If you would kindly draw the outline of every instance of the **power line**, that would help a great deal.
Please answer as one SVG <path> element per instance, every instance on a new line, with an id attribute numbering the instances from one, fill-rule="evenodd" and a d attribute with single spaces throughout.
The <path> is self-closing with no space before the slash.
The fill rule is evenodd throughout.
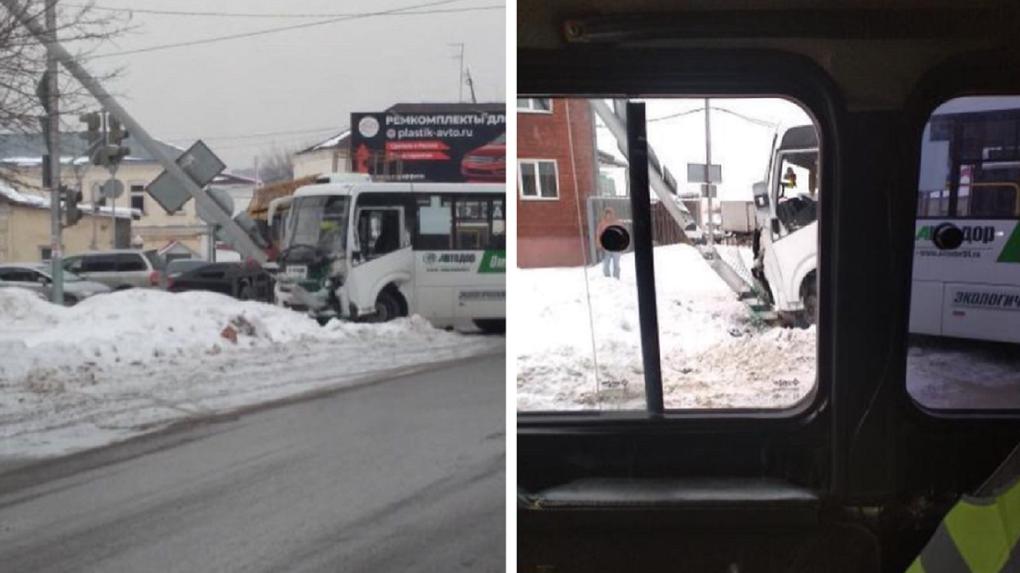
<path id="1" fill-rule="evenodd" d="M 724 108 L 715 106 L 711 106 L 711 110 L 723 112 L 744 120 L 750 123 L 766 127 L 775 128 L 778 124 L 749 116 Z M 647 123 L 662 121 L 696 113 L 703 112 L 705 108 L 703 106 L 698 108 L 660 117 L 646 120 Z"/>
<path id="2" fill-rule="evenodd" d="M 340 129 L 327 127 L 327 128 L 293 130 L 272 132 L 256 133 L 237 135 L 213 136 L 194 138 L 206 141 L 223 141 L 253 139 L 282 135 L 308 134 L 323 133 L 341 133 L 345 129 Z M 179 138 L 169 138 L 167 139 L 178 141 L 188 140 L 190 138 L 184 137 Z"/>
<path id="3" fill-rule="evenodd" d="M 293 134 L 286 137 L 280 138 L 264 139 L 246 138 L 250 141 L 239 143 L 233 143 L 225 146 L 217 145 L 215 149 L 234 149 L 260 146 L 270 144 L 274 144 L 291 143 L 305 147 L 309 146 L 313 143 L 318 144 L 325 140 L 322 135 L 315 136 L 311 134 L 302 135 L 300 134 Z M 339 130 L 332 130 L 333 133 L 340 133 L 347 130 L 347 127 Z M 266 134 L 262 137 L 270 137 L 272 134 Z M 177 139 L 176 141 L 188 141 L 184 139 Z M 207 137 L 202 140 L 209 140 Z"/>
<path id="4" fill-rule="evenodd" d="M 409 15 L 418 15 L 440 13 L 440 11 L 420 10 L 421 9 L 456 2 L 461 0 L 439 0 L 437 1 L 383 11 L 355 14 L 321 21 L 267 29 L 259 31 L 222 36 L 193 41 L 176 43 L 90 56 L 90 60 L 176 48 L 215 43 L 276 33 L 320 26 L 358 19 L 384 16 Z M 505 9 L 505 6 L 492 6 L 483 8 L 466 8 L 462 10 L 493 9 Z"/>
<path id="5" fill-rule="evenodd" d="M 704 111 L 704 107 L 699 107 L 694 109 L 676 113 L 656 118 L 648 119 L 647 118 L 646 123 L 651 123 L 675 118 L 700 112 Z"/>
<path id="6" fill-rule="evenodd" d="M 712 110 L 720 111 L 734 116 L 753 124 L 759 125 L 765 127 L 774 128 L 778 126 L 778 124 L 749 116 L 724 108 L 716 107 L 712 106 Z"/>
<path id="7" fill-rule="evenodd" d="M 274 19 L 289 18 L 299 19 L 340 18 L 355 16 L 359 16 L 359 13 L 305 13 L 301 14 L 289 13 L 252 13 L 230 12 L 196 11 L 183 11 L 144 9 L 112 7 L 93 5 L 62 3 L 63 6 L 86 8 L 105 11 L 160 15 L 179 16 L 239 18 L 270 18 Z M 495 9 L 500 8 L 505 10 L 505 5 L 489 5 L 491 6 L 455 8 L 444 10 L 437 10 L 426 12 L 402 12 L 401 15 L 406 14 L 410 15 L 424 13 L 432 14 L 439 13 L 451 13 Z"/>

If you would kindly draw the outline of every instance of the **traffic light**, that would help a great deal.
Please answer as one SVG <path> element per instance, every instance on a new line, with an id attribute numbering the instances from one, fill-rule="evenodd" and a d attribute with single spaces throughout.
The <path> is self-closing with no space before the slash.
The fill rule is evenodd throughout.
<path id="1" fill-rule="evenodd" d="M 66 219 L 64 227 L 69 227 L 75 225 L 83 216 L 78 204 L 84 199 L 80 190 L 71 189 L 62 185 L 60 189 L 62 197 L 64 198 L 64 211 Z"/>
<path id="2" fill-rule="evenodd" d="M 108 141 L 110 144 L 120 146 L 125 149 L 129 149 L 121 144 L 129 135 L 129 132 L 126 130 L 118 119 L 111 114 L 108 118 Z"/>
<path id="3" fill-rule="evenodd" d="M 99 147 L 92 156 L 92 163 L 95 165 L 110 167 L 119 164 L 130 152 L 129 147 L 121 147 L 116 145 L 108 144 Z"/>
<path id="4" fill-rule="evenodd" d="M 98 145 L 103 138 L 102 129 L 102 117 L 97 111 L 80 115 L 80 122 L 87 124 L 87 131 L 79 135 L 87 141 L 90 148 Z"/>

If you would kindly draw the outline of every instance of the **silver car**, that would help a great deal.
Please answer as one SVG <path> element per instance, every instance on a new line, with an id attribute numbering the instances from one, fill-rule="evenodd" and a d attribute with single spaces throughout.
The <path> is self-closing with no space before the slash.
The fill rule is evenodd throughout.
<path id="1" fill-rule="evenodd" d="M 143 250 L 120 249 L 116 250 L 85 252 L 67 256 L 63 261 L 64 269 L 85 279 L 105 284 L 115 290 L 121 290 L 127 288 L 158 288 L 161 281 L 165 263 L 155 250 Z"/>
<path id="2" fill-rule="evenodd" d="M 41 263 L 12 263 L 10 264 L 0 264 L 0 288 L 7 287 L 20 287 L 40 294 L 48 300 L 52 298 L 52 283 L 51 266 Z M 65 270 L 63 274 L 64 305 L 71 306 L 93 295 L 110 292 L 110 287 L 100 283 L 85 280 Z"/>

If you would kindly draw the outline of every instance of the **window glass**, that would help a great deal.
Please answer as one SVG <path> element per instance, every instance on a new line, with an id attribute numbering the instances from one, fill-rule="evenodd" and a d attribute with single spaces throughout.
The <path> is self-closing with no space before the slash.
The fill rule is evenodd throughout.
<path id="1" fill-rule="evenodd" d="M 1020 230 L 1020 152 L 1017 139 L 1020 128 L 1020 96 L 962 97 L 945 102 L 933 112 L 920 138 L 921 155 L 910 308 L 907 383 L 908 393 L 921 405 L 938 410 L 1020 409 Z"/>
<path id="2" fill-rule="evenodd" d="M 547 160 L 522 160 L 519 162 L 520 168 L 520 175 L 519 184 L 522 196 L 528 198 L 555 199 L 559 197 L 559 189 L 556 162 Z"/>
<path id="3" fill-rule="evenodd" d="M 145 185 L 131 185 L 130 191 L 131 203 L 131 208 L 139 210 L 144 214 L 146 213 L 145 206 L 146 203 L 145 198 Z"/>
<path id="4" fill-rule="evenodd" d="M 453 201 L 451 197 L 442 195 L 418 196 L 417 203 L 417 214 L 416 249 L 425 250 L 447 250 L 453 247 L 453 213 L 452 209 Z"/>
<path id="5" fill-rule="evenodd" d="M 455 203 L 455 248 L 460 249 L 478 250 L 493 249 L 505 249 L 505 199 L 498 199 L 464 196 L 457 196 Z"/>
<path id="6" fill-rule="evenodd" d="M 80 272 L 92 273 L 97 272 L 117 272 L 117 261 L 114 255 L 95 255 L 82 258 L 82 269 Z M 72 271 L 76 272 L 72 266 Z"/>
<path id="7" fill-rule="evenodd" d="M 517 98 L 517 109 L 520 111 L 542 111 L 547 112 L 551 110 L 552 100 L 548 98 Z"/>
<path id="8" fill-rule="evenodd" d="M 147 271 L 148 268 L 140 254 L 121 254 L 116 256 L 116 262 L 117 270 L 121 272 L 128 272 Z"/>
<path id="9" fill-rule="evenodd" d="M 398 250 L 401 246 L 401 208 L 379 208 L 377 209 L 364 209 L 359 212 L 358 227 L 358 235 L 361 248 L 361 255 L 368 259 L 372 259 Z"/>
<path id="10" fill-rule="evenodd" d="M 816 383 L 816 345 L 818 201 L 823 200 L 818 133 L 809 115 L 795 103 L 779 99 L 645 99 L 651 187 L 646 205 L 651 217 L 660 354 L 661 385 L 666 411 L 789 408 L 807 399 Z M 601 238 L 617 232 L 632 238 L 634 219 L 623 108 L 611 100 L 557 99 L 551 114 L 518 114 L 519 187 L 517 243 L 521 310 L 514 318 L 528 335 L 517 344 L 517 406 L 519 411 L 602 411 L 647 409 L 633 241 L 612 250 Z M 707 161 L 706 107 L 711 140 L 711 161 Z"/>

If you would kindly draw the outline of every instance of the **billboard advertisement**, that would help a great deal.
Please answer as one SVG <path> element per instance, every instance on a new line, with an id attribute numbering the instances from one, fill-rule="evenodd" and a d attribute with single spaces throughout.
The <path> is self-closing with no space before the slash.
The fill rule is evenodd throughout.
<path id="1" fill-rule="evenodd" d="M 351 113 L 351 162 L 353 171 L 372 175 L 377 180 L 424 182 L 479 182 L 502 183 L 506 182 L 506 121 L 505 106 L 472 106 L 452 105 L 449 110 L 438 110 L 436 105 L 423 106 L 421 112 L 410 109 L 399 112 Z"/>

